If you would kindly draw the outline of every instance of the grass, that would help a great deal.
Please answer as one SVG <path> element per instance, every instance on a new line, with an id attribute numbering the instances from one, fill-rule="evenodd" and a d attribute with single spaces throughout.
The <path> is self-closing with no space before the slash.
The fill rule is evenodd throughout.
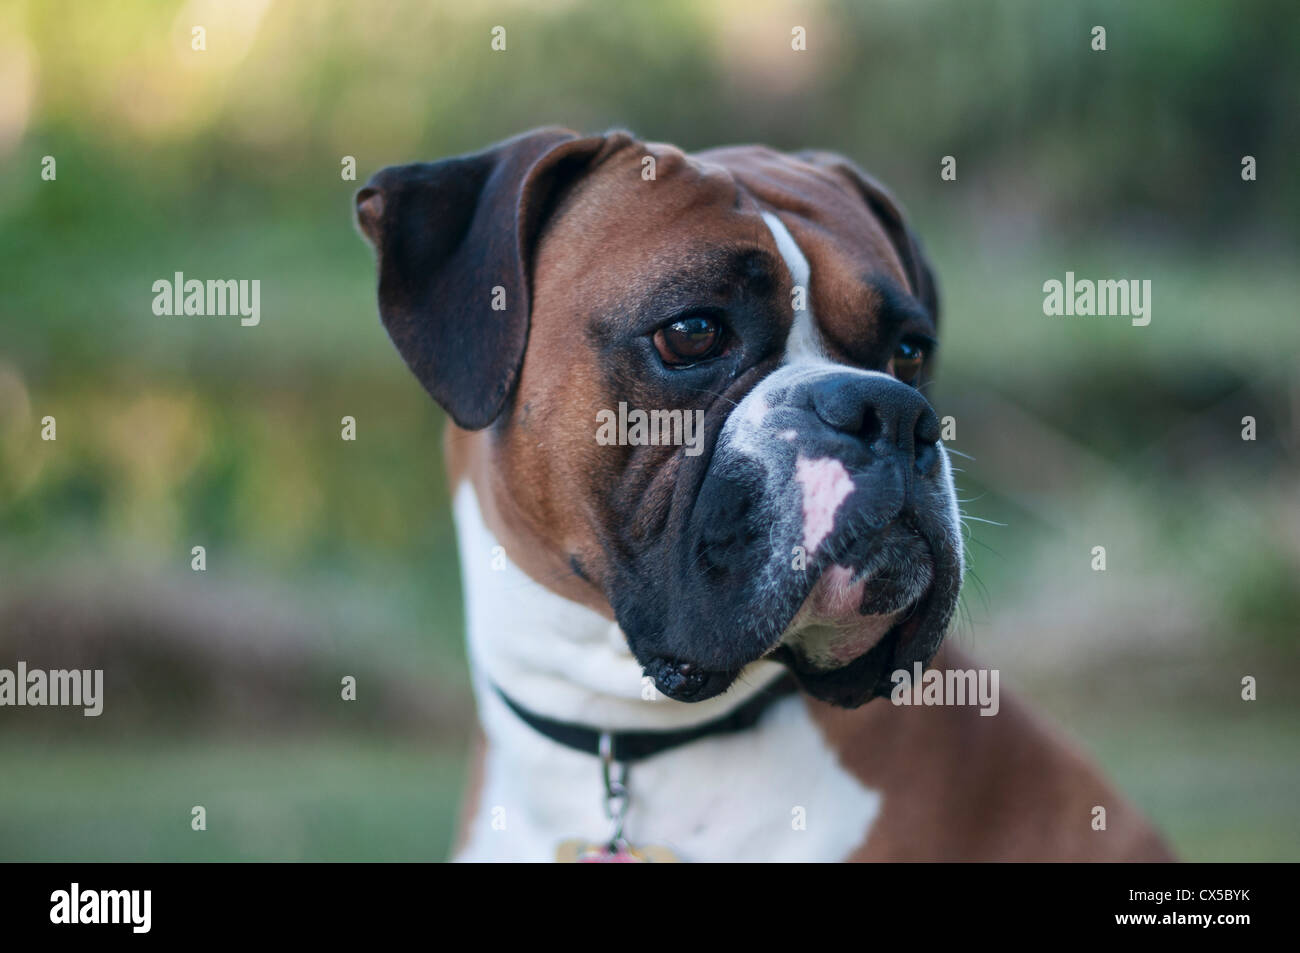
<path id="1" fill-rule="evenodd" d="M 1165 834 L 1179 858 L 1186 861 L 1293 862 L 1300 856 L 1300 821 L 1297 817 L 1295 793 L 1300 787 L 1300 768 L 1295 735 L 1300 709 L 1255 703 L 1232 709 L 1145 704 L 1139 696 L 1136 707 L 1114 698 L 1098 698 L 1085 709 L 1073 704 L 1060 720 L 1103 768 L 1119 789 L 1146 813 Z M 1045 697 L 1037 702 L 1048 708 L 1060 707 Z"/>
<path id="2" fill-rule="evenodd" d="M 0 861 L 429 861 L 447 857 L 465 768 L 459 751 L 394 745 L 381 739 L 264 739 L 256 741 L 193 742 L 139 737 L 129 745 L 104 747 L 69 741 L 42 747 L 11 739 L 0 740 L 0 757 L 6 779 L 0 786 Z M 198 804 L 206 808 L 207 830 L 191 830 L 191 809 Z"/>
<path id="3" fill-rule="evenodd" d="M 449 746 L 430 748 L 364 737 L 199 741 L 137 737 L 128 745 L 105 747 L 66 741 L 53 746 L 0 738 L 0 762 L 5 765 L 5 783 L 0 786 L 0 861 L 430 861 L 447 857 L 466 766 L 463 750 Z M 1235 716 L 1156 707 L 1136 709 L 1105 701 L 1072 711 L 1056 706 L 1058 716 L 1126 794 L 1163 830 L 1179 856 L 1186 861 L 1293 861 L 1300 853 L 1294 794 L 1300 786 L 1300 761 L 1295 757 L 1294 726 L 1300 712 L 1251 709 Z M 190 830 L 191 808 L 198 803 L 207 809 L 207 831 Z"/>

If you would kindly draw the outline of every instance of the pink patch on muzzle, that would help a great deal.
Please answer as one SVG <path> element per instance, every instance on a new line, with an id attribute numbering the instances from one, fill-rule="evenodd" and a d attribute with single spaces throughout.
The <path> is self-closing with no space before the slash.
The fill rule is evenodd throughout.
<path id="1" fill-rule="evenodd" d="M 802 490 L 803 546 L 810 556 L 832 530 L 836 511 L 854 488 L 852 481 L 842 462 L 834 458 L 821 458 L 812 460 L 800 456 L 796 462 L 795 477 Z"/>

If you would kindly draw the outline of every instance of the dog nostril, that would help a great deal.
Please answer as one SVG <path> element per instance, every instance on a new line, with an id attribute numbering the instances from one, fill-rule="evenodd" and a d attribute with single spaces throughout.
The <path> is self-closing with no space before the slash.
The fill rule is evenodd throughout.
<path id="1" fill-rule="evenodd" d="M 883 425 L 879 416 L 874 408 L 866 407 L 854 431 L 860 438 L 869 443 L 877 439 L 883 433 Z"/>
<path id="2" fill-rule="evenodd" d="M 819 419 L 835 431 L 859 436 L 868 426 L 875 426 L 873 409 L 868 401 L 864 400 L 859 388 L 837 376 L 815 382 L 810 389 L 812 408 Z"/>
<path id="3" fill-rule="evenodd" d="M 931 408 L 925 407 L 919 415 L 914 428 L 914 438 L 917 445 L 937 443 L 941 435 L 941 427 L 938 417 Z"/>
<path id="4" fill-rule="evenodd" d="M 938 440 L 941 434 L 941 429 L 937 416 L 930 407 L 924 407 L 919 415 L 913 429 L 913 448 L 916 470 L 923 476 L 928 476 L 935 472 L 939 464 Z"/>
<path id="5" fill-rule="evenodd" d="M 900 452 L 905 459 L 911 458 L 922 475 L 929 475 L 940 460 L 936 446 L 942 433 L 939 419 L 927 402 L 915 389 L 883 375 L 865 376 L 833 374 L 810 383 L 808 390 L 810 408 L 819 420 L 837 433 L 851 437 L 865 445 L 874 455 L 891 456 Z"/>
<path id="6" fill-rule="evenodd" d="M 882 422 L 876 409 L 853 387 L 844 385 L 840 382 L 832 380 L 815 386 L 812 393 L 813 409 L 822 422 L 835 430 L 870 442 L 881 434 Z"/>

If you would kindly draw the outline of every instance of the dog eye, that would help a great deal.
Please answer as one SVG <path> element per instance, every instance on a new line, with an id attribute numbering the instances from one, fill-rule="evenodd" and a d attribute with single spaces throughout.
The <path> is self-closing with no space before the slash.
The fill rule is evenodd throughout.
<path id="1" fill-rule="evenodd" d="M 653 342 L 664 364 L 671 367 L 687 367 L 713 357 L 718 353 L 723 337 L 722 327 L 719 320 L 701 314 L 680 319 L 659 329 L 654 335 Z"/>
<path id="2" fill-rule="evenodd" d="M 915 342 L 903 341 L 898 346 L 889 362 L 888 371 L 903 383 L 914 384 L 918 377 L 926 355 L 924 348 Z"/>

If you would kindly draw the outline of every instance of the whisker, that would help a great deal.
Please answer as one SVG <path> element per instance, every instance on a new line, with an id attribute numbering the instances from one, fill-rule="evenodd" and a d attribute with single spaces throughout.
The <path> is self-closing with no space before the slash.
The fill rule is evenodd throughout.
<path id="1" fill-rule="evenodd" d="M 1008 524 L 963 514 L 962 517 L 963 522 L 970 521 L 1006 528 L 1009 524 Z"/>
<path id="2" fill-rule="evenodd" d="M 720 393 L 703 388 L 682 388 L 726 401 L 734 406 L 738 406 L 738 402 Z"/>

